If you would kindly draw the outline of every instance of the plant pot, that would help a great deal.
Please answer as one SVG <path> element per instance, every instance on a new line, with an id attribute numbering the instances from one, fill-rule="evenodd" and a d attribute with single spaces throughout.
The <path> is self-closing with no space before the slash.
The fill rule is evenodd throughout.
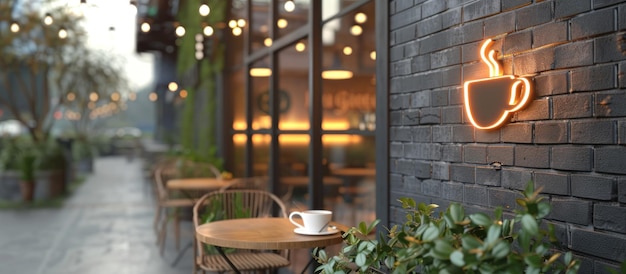
<path id="1" fill-rule="evenodd" d="M 20 188 L 22 199 L 22 201 L 27 202 L 32 202 L 34 199 L 34 197 L 35 183 L 33 179 L 32 181 L 20 181 Z"/>

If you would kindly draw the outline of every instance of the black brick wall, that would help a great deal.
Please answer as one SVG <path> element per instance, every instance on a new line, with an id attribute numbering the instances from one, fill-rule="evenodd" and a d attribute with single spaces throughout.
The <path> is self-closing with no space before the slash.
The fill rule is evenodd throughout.
<path id="1" fill-rule="evenodd" d="M 472 212 L 488 211 L 497 206 L 502 206 L 510 213 L 517 207 L 515 200 L 530 179 L 543 188 L 543 193 L 553 206 L 548 219 L 555 227 L 559 241 L 572 250 L 583 263 L 580 273 L 606 273 L 606 267 L 614 267 L 626 258 L 626 44 L 626 0 L 391 0 L 390 5 L 390 57 L 389 121 L 390 155 L 390 222 L 401 222 L 404 216 L 398 208 L 397 197 L 411 197 L 426 203 L 440 203 L 443 207 L 452 202 L 462 202 Z M 464 113 L 463 81 L 488 77 L 487 67 L 480 61 L 478 50 L 485 38 L 495 39 L 493 48 L 505 74 L 523 75 L 531 81 L 534 89 L 530 105 L 516 114 L 499 130 L 482 130 L 473 128 Z M 501 168 L 494 168 L 493 163 L 501 164 Z"/>

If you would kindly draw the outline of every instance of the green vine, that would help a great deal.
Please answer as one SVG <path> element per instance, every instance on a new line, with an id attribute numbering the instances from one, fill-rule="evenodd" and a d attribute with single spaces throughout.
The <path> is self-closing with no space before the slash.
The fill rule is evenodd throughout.
<path id="1" fill-rule="evenodd" d="M 215 125 L 216 119 L 215 115 L 216 99 L 215 83 L 216 77 L 222 72 L 224 61 L 224 48 L 219 40 L 219 27 L 224 25 L 228 1 L 211 0 L 211 1 L 201 0 L 182 1 L 177 17 L 180 24 L 186 28 L 186 34 L 178 40 L 177 72 L 180 77 L 193 73 L 197 73 L 197 77 L 190 77 L 198 80 L 194 83 L 182 83 L 182 87 L 186 89 L 188 94 L 181 119 L 181 144 L 184 150 L 199 150 L 209 158 L 215 157 Z M 194 122 L 198 120 L 196 114 L 198 92 L 206 91 L 206 101 L 203 105 L 203 118 L 199 121 L 206 121 L 205 125 L 200 127 L 198 140 L 203 140 L 197 144 L 194 140 Z M 204 37 L 205 43 L 204 58 L 200 60 L 195 59 L 196 46 L 195 35 L 203 32 L 203 27 L 209 25 L 216 31 L 212 37 Z M 203 17 L 198 13 L 198 9 L 202 3 L 208 4 L 211 10 L 209 16 Z"/>

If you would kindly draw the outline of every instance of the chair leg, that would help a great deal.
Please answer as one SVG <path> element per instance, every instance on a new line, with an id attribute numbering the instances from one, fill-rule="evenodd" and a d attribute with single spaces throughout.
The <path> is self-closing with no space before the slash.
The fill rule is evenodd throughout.
<path id="1" fill-rule="evenodd" d="M 158 228 L 162 212 L 162 208 L 157 204 L 157 205 L 155 213 L 155 217 L 153 223 L 153 228 L 156 234 L 158 235 L 159 231 L 159 228 Z"/>
<path id="2" fill-rule="evenodd" d="M 180 249 L 180 218 L 177 209 L 176 210 L 174 214 L 174 224 L 175 242 L 175 247 L 178 252 Z"/>
<path id="3" fill-rule="evenodd" d="M 161 228 L 159 237 L 160 251 L 161 256 L 163 256 L 166 237 L 166 233 L 168 220 L 169 219 L 166 215 L 163 221 Z"/>

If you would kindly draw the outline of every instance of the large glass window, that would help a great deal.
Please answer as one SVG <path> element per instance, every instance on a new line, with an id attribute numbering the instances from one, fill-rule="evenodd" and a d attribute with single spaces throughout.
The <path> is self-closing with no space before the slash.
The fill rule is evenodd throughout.
<path id="1" fill-rule="evenodd" d="M 233 8 L 232 30 L 240 26 L 244 33 L 232 32 L 233 39 L 249 46 L 234 47 L 241 50 L 231 54 L 244 56 L 228 60 L 241 60 L 242 64 L 229 64 L 230 67 L 240 67 L 236 75 L 228 75 L 233 122 L 227 140 L 232 140 L 232 160 L 228 161 L 238 176 L 267 175 L 272 179 L 273 189 L 282 197 L 287 197 L 289 206 L 297 205 L 301 210 L 314 204 L 335 211 L 335 220 L 350 225 L 374 220 L 375 190 L 375 151 L 375 58 L 374 1 L 322 1 L 321 17 L 313 21 L 308 17 L 311 9 L 320 2 L 300 0 L 279 0 L 277 1 L 236 1 L 240 6 Z M 312 83 L 313 60 L 320 60 L 318 80 Z M 311 43 L 308 37 L 321 37 L 319 43 Z M 249 23 L 235 24 L 250 14 Z M 311 189 L 321 189 L 319 194 L 310 193 Z M 310 49 L 310 45 L 320 45 L 314 50 Z M 318 22 L 319 27 L 312 27 L 313 22 Z"/>

